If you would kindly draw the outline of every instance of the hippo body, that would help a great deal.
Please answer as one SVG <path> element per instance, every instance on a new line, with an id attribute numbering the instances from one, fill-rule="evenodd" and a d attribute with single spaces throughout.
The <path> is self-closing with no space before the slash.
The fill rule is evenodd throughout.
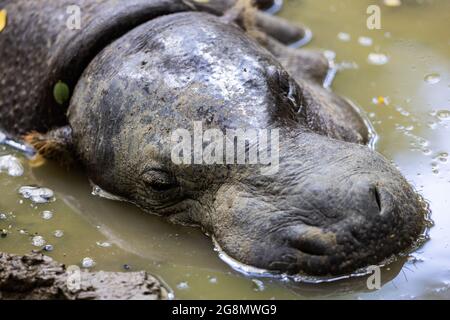
<path id="1" fill-rule="evenodd" d="M 371 139 L 366 125 L 356 110 L 344 100 L 322 86 L 328 67 L 327 61 L 318 53 L 288 48 L 283 44 L 292 32 L 275 31 L 273 18 L 259 17 L 263 36 L 254 39 L 226 15 L 218 17 L 231 5 L 230 1 L 211 1 L 207 5 L 185 0 L 90 1 L 86 0 L 33 1 L 0 1 L 8 11 L 8 27 L 0 34 L 1 68 L 5 75 L 0 81 L 0 127 L 12 134 L 21 134 L 34 130 L 48 134 L 34 135 L 31 141 L 38 149 L 48 141 L 59 147 L 64 144 L 86 169 L 89 178 L 104 189 L 133 203 L 148 212 L 166 217 L 171 222 L 200 226 L 211 235 L 228 255 L 245 264 L 279 272 L 333 275 L 351 272 L 361 267 L 380 262 L 411 247 L 425 228 L 425 212 L 420 198 L 397 170 L 384 158 L 364 145 Z M 204 129 L 279 129 L 279 167 L 276 175 L 261 175 L 261 165 L 222 165 L 175 164 L 171 158 L 171 133 L 178 128 L 191 128 L 194 121 L 202 122 Z M 83 26 L 81 30 L 67 30 L 65 8 L 75 3 L 81 7 Z M 66 82 L 73 93 L 70 100 L 61 106 L 54 101 L 53 88 L 58 81 Z M 249 149 L 256 143 L 249 138 Z"/>

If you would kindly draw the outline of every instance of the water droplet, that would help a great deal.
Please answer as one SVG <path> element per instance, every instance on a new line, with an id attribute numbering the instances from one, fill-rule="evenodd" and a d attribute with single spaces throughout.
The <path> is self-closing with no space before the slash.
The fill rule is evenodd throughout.
<path id="1" fill-rule="evenodd" d="M 218 282 L 217 278 L 213 277 L 212 276 L 209 280 L 210 283 L 212 284 L 216 284 Z"/>
<path id="2" fill-rule="evenodd" d="M 45 220 L 49 220 L 53 217 L 53 213 L 51 211 L 47 210 L 45 212 L 44 210 L 41 214 L 41 217 Z"/>
<path id="3" fill-rule="evenodd" d="M 424 77 L 425 82 L 429 83 L 430 84 L 435 84 L 440 82 L 440 75 L 436 73 L 431 73 L 433 74 L 429 74 Z"/>
<path id="4" fill-rule="evenodd" d="M 436 112 L 436 116 L 441 120 L 450 120 L 450 111 L 448 110 L 440 110 Z"/>
<path id="5" fill-rule="evenodd" d="M 372 45 L 373 44 L 373 40 L 369 37 L 366 37 L 362 36 L 358 38 L 358 43 L 363 46 L 366 46 L 367 47 Z"/>
<path id="6" fill-rule="evenodd" d="M 339 32 L 337 36 L 339 40 L 346 42 L 350 41 L 351 39 L 351 38 L 350 34 L 343 32 Z"/>
<path id="7" fill-rule="evenodd" d="M 64 233 L 62 230 L 58 230 L 54 231 L 53 235 L 58 238 L 59 238 L 63 237 Z"/>
<path id="8" fill-rule="evenodd" d="M 177 284 L 177 288 L 181 290 L 185 290 L 189 289 L 189 286 L 187 282 L 179 282 L 181 283 Z"/>
<path id="9" fill-rule="evenodd" d="M 10 155 L 5 155 L 7 156 L 1 156 L 0 159 L 0 173 L 4 171 L 9 175 L 15 177 L 22 176 L 24 172 L 24 171 L 23 167 L 18 159 Z"/>
<path id="10" fill-rule="evenodd" d="M 88 257 L 85 257 L 82 261 L 82 267 L 87 268 L 93 268 L 91 267 L 95 266 L 95 262 L 92 258 Z"/>
<path id="11" fill-rule="evenodd" d="M 41 236 L 34 236 L 32 239 L 32 245 L 36 247 L 41 247 L 45 245 L 46 244 L 46 240 Z"/>
<path id="12" fill-rule="evenodd" d="M 447 152 L 440 152 L 440 154 L 439 152 L 435 158 L 439 160 L 440 162 L 445 163 L 448 161 L 448 156 L 449 156 Z"/>
<path id="13" fill-rule="evenodd" d="M 24 186 L 19 189 L 19 193 L 21 194 L 23 198 L 28 199 L 29 199 L 34 203 L 42 204 L 54 201 L 54 195 L 53 191 L 47 188 L 38 187 L 34 186 Z"/>
<path id="14" fill-rule="evenodd" d="M 387 56 L 387 55 L 380 53 L 370 53 L 368 56 L 368 63 L 375 65 L 382 65 L 386 64 L 389 60 L 389 59 Z"/>
<path id="15" fill-rule="evenodd" d="M 113 246 L 108 242 L 96 242 L 96 245 L 103 248 L 107 248 Z"/>

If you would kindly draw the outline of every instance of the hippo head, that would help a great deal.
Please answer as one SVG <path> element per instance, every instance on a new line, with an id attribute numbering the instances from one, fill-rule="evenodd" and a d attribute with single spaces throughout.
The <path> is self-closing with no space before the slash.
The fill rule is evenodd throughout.
<path id="1" fill-rule="evenodd" d="M 92 61 L 77 84 L 69 111 L 69 119 L 77 152 L 93 181 L 106 190 L 129 200 L 148 212 L 166 217 L 172 222 L 200 226 L 217 241 L 226 254 L 243 263 L 268 270 L 315 275 L 336 275 L 350 272 L 364 266 L 377 263 L 412 246 L 424 228 L 424 208 L 418 196 L 394 166 L 380 155 L 361 144 L 339 140 L 325 130 L 327 120 L 311 116 L 311 108 L 327 108 L 327 103 L 337 103 L 338 98 L 320 101 L 316 97 L 330 95 L 325 89 L 295 81 L 271 54 L 233 25 L 222 23 L 215 17 L 199 13 L 181 13 L 155 19 L 131 31 L 107 47 Z M 267 135 L 274 144 L 270 144 L 271 166 L 272 172 L 267 173 L 267 164 L 194 163 L 178 163 L 173 160 L 173 133 L 177 130 L 188 130 L 194 136 L 195 121 L 214 134 L 203 137 L 203 146 L 213 140 L 212 135 L 238 129 L 268 130 Z M 244 150 L 249 152 L 256 146 L 255 135 L 249 135 Z M 358 138 L 367 139 L 367 132 L 361 132 Z"/>

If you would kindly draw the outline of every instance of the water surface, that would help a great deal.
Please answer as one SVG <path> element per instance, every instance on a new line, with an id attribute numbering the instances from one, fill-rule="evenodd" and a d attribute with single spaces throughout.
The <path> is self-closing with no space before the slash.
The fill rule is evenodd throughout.
<path id="1" fill-rule="evenodd" d="M 91 186 L 82 172 L 65 170 L 51 163 L 33 168 L 24 156 L 6 148 L 0 148 L 0 155 L 13 155 L 20 159 L 25 173 L 19 177 L 13 177 L 4 172 L 0 173 L 0 228 L 7 231 L 6 237 L 0 238 L 0 251 L 23 254 L 50 244 L 47 254 L 64 263 L 82 265 L 83 259 L 90 258 L 95 262 L 93 269 L 114 271 L 145 270 L 160 277 L 174 292 L 176 298 L 210 299 L 215 298 L 260 299 L 288 299 L 333 298 L 339 299 L 450 298 L 450 169 L 449 165 L 450 139 L 450 18 L 450 1 L 443 0 L 403 1 L 399 7 L 386 7 L 382 1 L 340 0 L 287 0 L 279 15 L 306 25 L 314 32 L 313 41 L 306 47 L 327 50 L 329 55 L 336 55 L 336 61 L 341 68 L 333 84 L 333 90 L 353 100 L 370 118 L 378 134 L 376 149 L 397 164 L 400 170 L 430 204 L 435 225 L 429 232 L 430 240 L 408 257 L 402 258 L 382 269 L 382 289 L 368 290 L 365 277 L 320 284 L 305 284 L 277 279 L 244 277 L 219 259 L 211 241 L 197 229 L 172 225 L 157 217 L 150 216 L 130 205 L 93 196 Z M 18 193 L 21 186 L 38 185 L 52 189 L 55 193 L 54 202 L 34 205 Z M 366 26 L 366 7 L 376 2 L 382 9 L 382 30 L 368 30 Z"/>

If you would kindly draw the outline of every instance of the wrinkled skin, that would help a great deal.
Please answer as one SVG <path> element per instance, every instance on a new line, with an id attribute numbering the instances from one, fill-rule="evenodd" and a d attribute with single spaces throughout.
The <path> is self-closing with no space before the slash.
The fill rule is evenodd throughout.
<path id="1" fill-rule="evenodd" d="M 306 51 L 292 52 L 270 36 L 258 43 L 236 26 L 207 13 L 186 12 L 162 16 L 142 24 L 120 37 L 95 56 L 76 82 L 67 117 L 71 132 L 72 148 L 94 182 L 106 190 L 133 202 L 147 212 L 160 215 L 175 223 L 198 225 L 211 235 L 228 255 L 245 264 L 275 271 L 316 275 L 333 275 L 347 273 L 368 265 L 378 263 L 391 256 L 410 248 L 424 228 L 424 210 L 419 197 L 396 169 L 382 156 L 362 144 L 369 142 L 369 133 L 360 116 L 347 102 L 320 86 L 327 69 L 325 60 L 319 55 Z M 240 128 L 280 128 L 280 168 L 276 175 L 262 175 L 258 165 L 176 165 L 171 160 L 171 131 L 180 128 L 192 129 L 192 121 L 203 121 L 203 128 L 233 129 Z"/>

